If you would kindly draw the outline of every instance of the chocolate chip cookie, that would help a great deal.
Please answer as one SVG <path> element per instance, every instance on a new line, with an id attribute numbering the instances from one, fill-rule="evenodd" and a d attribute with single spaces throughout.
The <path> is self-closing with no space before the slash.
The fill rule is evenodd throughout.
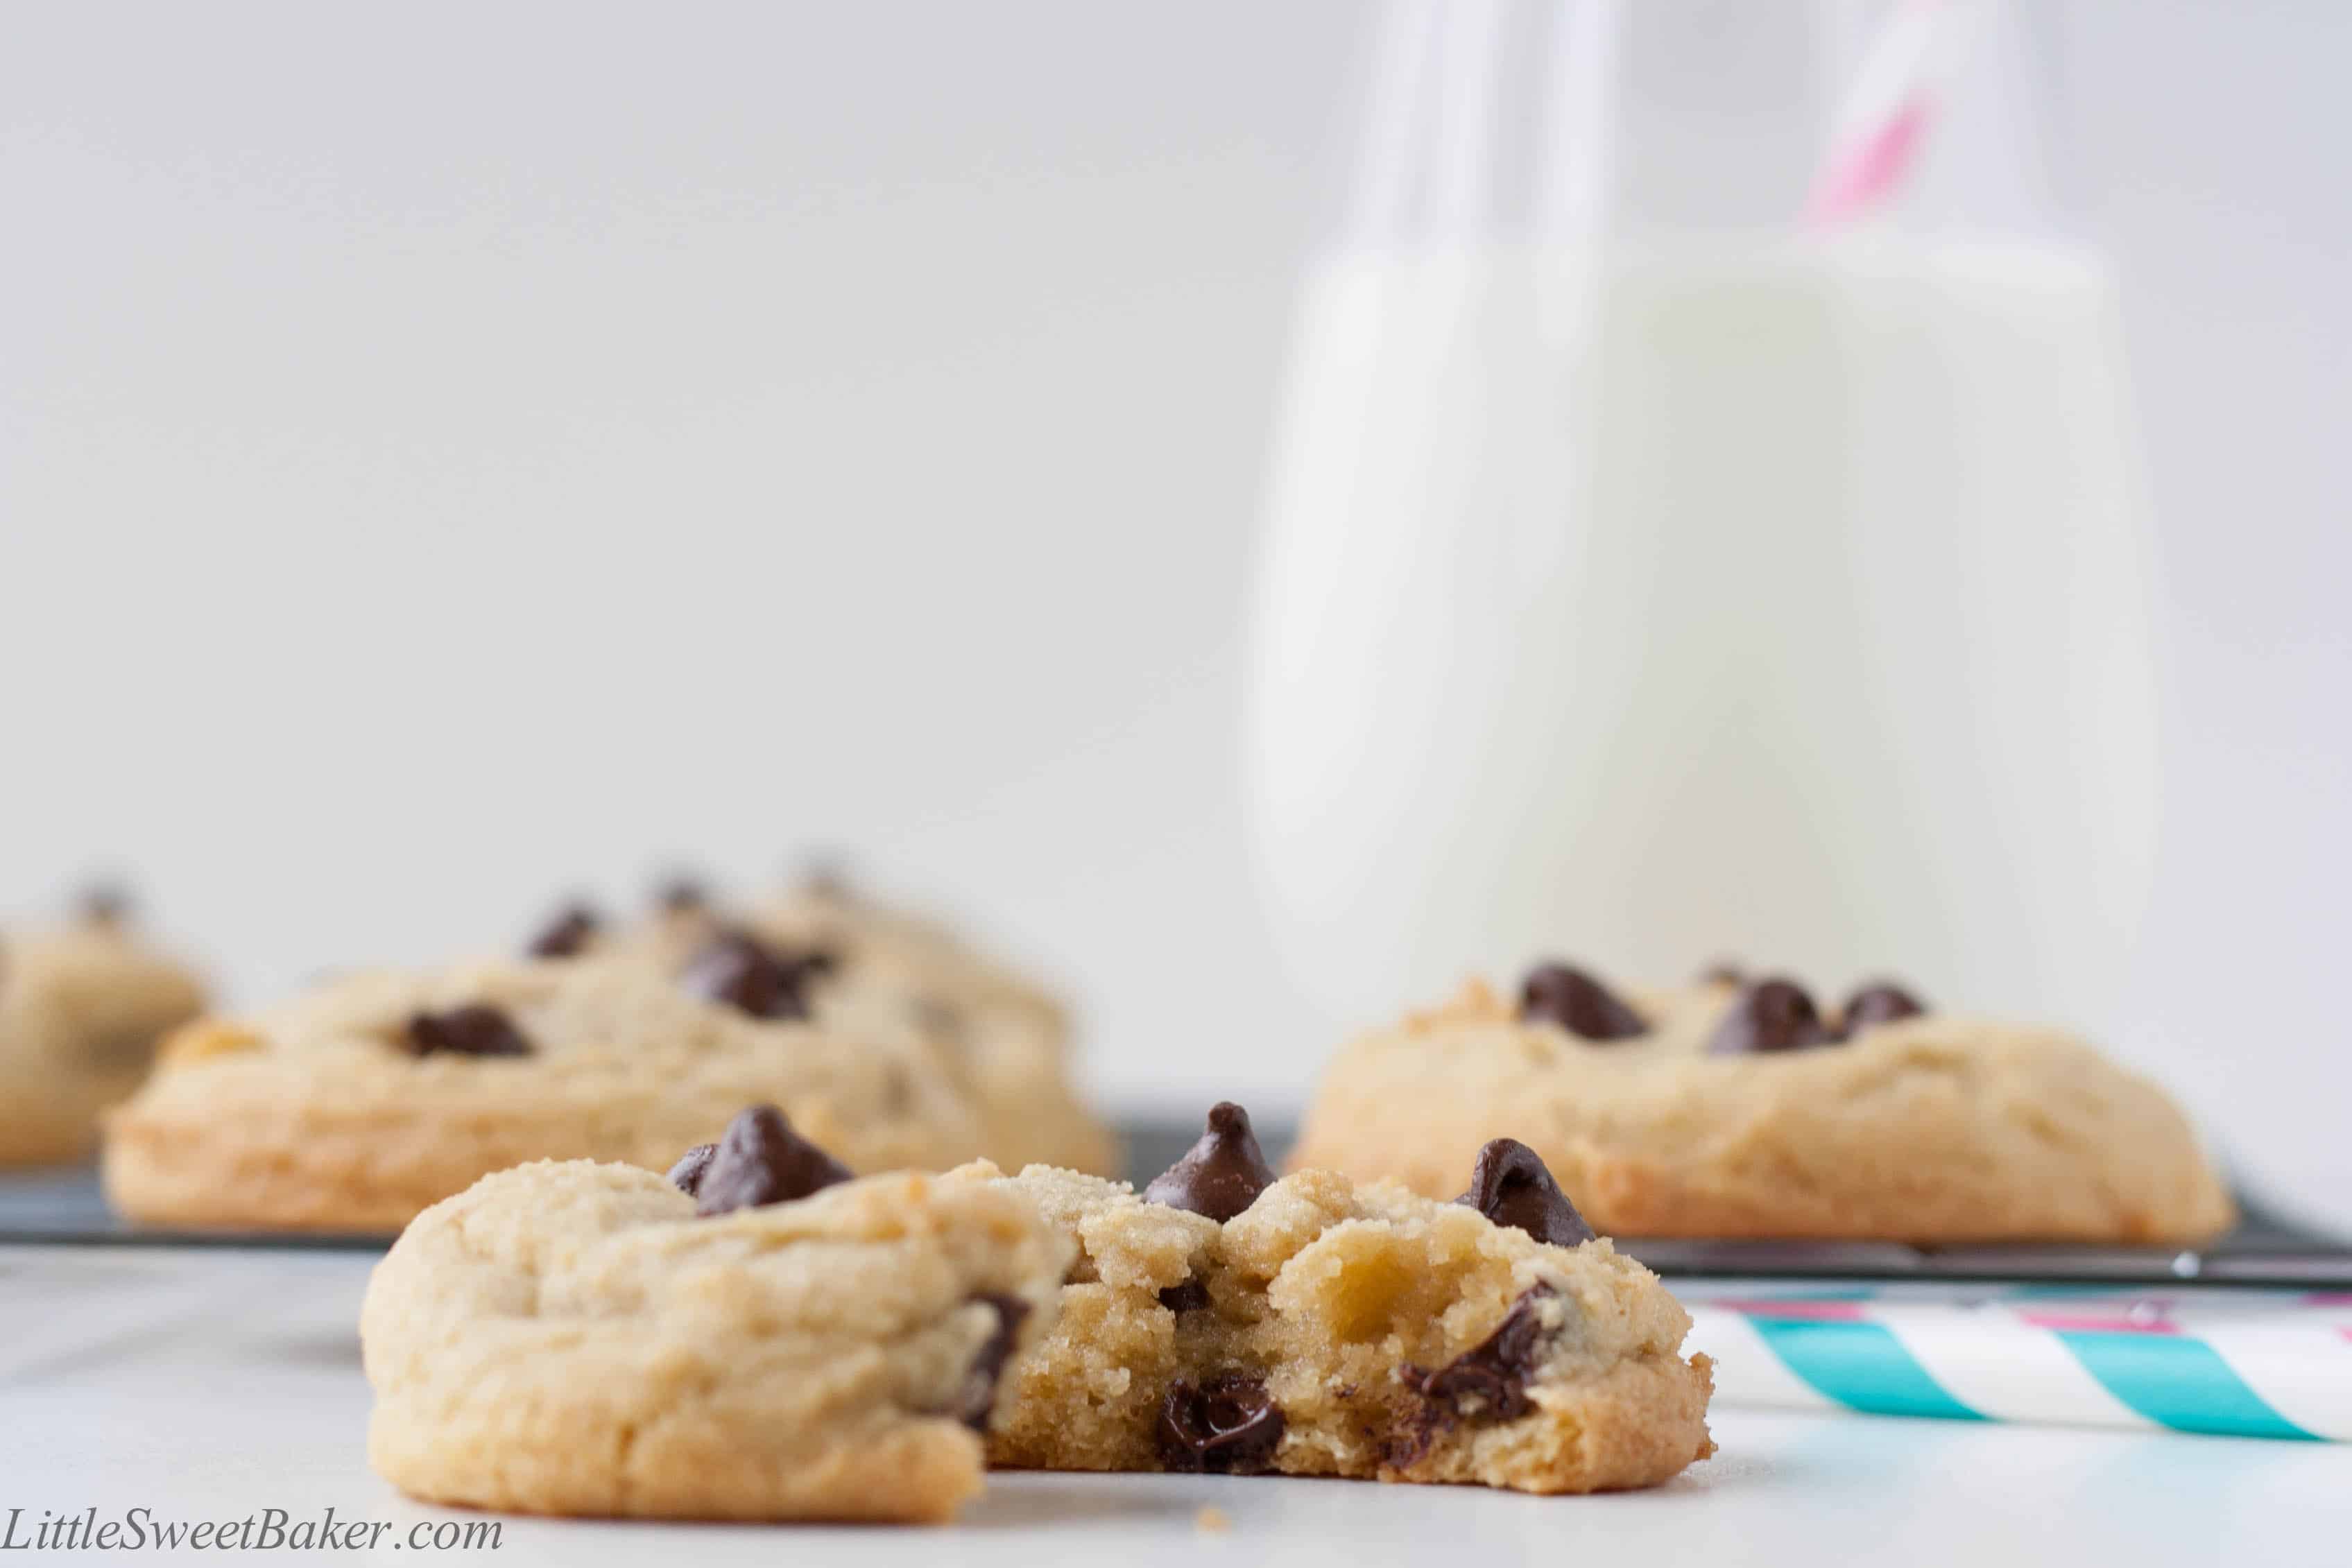
<path id="1" fill-rule="evenodd" d="M 882 902 L 834 872 L 807 877 L 792 892 L 733 903 L 692 876 L 673 877 L 657 889 L 651 914 L 630 920 L 608 920 L 584 903 L 560 908 L 530 946 L 544 956 L 623 950 L 652 955 L 683 971 L 700 967 L 714 983 L 772 987 L 787 977 L 748 973 L 727 954 L 730 938 L 744 937 L 762 947 L 800 956 L 804 967 L 777 990 L 778 999 L 862 991 L 876 1006 L 897 1008 L 912 1027 L 938 1042 L 979 1106 L 986 1155 L 1013 1168 L 1037 1162 L 1102 1174 L 1117 1168 L 1119 1152 L 1108 1129 L 1087 1109 L 1076 1088 L 1066 1010 L 1048 989 L 979 950 L 947 925 Z"/>
<path id="2" fill-rule="evenodd" d="M 745 1113 L 672 1179 L 626 1165 L 541 1162 L 498 1173 L 425 1212 L 402 1236 L 371 1279 L 360 1324 L 367 1375 L 377 1396 L 367 1439 L 373 1467 L 406 1493 L 436 1502 L 540 1513 L 683 1519 L 941 1521 L 981 1488 L 987 1432 L 1007 1366 L 1049 1331 L 1074 1249 L 1020 1194 L 984 1183 L 905 1173 L 853 1180 L 771 1106 Z"/>
<path id="3" fill-rule="evenodd" d="M 428 1500 L 530 1511 L 690 1518 L 940 1520 L 979 1488 L 980 1466 L 1347 1476 L 1562 1492 L 1655 1484 L 1707 1455 L 1708 1360 L 1679 1354 L 1690 1321 L 1651 1273 L 1594 1238 L 1531 1151 L 1502 1140 L 1483 1150 L 1458 1200 L 1441 1204 L 1319 1171 L 1275 1178 L 1239 1106 L 1219 1105 L 1195 1149 L 1146 1191 L 1040 1165 L 1013 1177 L 981 1161 L 940 1176 L 853 1177 L 773 1105 L 741 1112 L 716 1141 L 683 1152 L 667 1181 L 623 1166 L 541 1163 L 491 1176 L 412 1224 L 372 1280 L 361 1322 L 367 1370 L 377 1395 L 369 1453 L 380 1474 Z"/>
<path id="4" fill-rule="evenodd" d="M 771 1100 L 859 1171 L 949 1167 L 984 1148 L 979 1107 L 937 1045 L 912 1029 L 891 998 L 850 987 L 807 994 L 808 953 L 744 942 L 682 967 L 630 952 L 478 962 L 422 973 L 371 973 L 343 977 L 249 1019 L 202 1020 L 173 1034 L 148 1083 L 108 1119 L 103 1176 L 110 1200 L 130 1218 L 166 1225 L 388 1233 L 487 1173 L 536 1159 L 595 1159 L 666 1168 L 683 1146 L 710 1139 L 743 1104 Z"/>
<path id="5" fill-rule="evenodd" d="M 1712 1451 L 1704 1418 L 1711 1386 L 1708 1359 L 1680 1353 L 1691 1320 L 1651 1272 L 1594 1237 L 1531 1149 L 1499 1139 L 1461 1162 L 1452 1180 L 1469 1188 L 1450 1203 L 1313 1168 L 1276 1179 L 1258 1150 L 1244 1112 L 1221 1104 L 1196 1148 L 1139 1196 L 1124 1185 L 1038 1166 L 1011 1177 L 982 1163 L 947 1178 L 1026 1196 L 1078 1249 L 1055 1321 L 1035 1349 L 1010 1370 L 1010 1397 L 990 1436 L 991 1463 L 1020 1468 L 1273 1473 L 1473 1484 L 1552 1494 L 1657 1484 Z"/>
<path id="6" fill-rule="evenodd" d="M 1293 1158 L 1439 1196 L 1485 1139 L 1505 1131 L 1538 1151 L 1583 1212 L 1605 1231 L 1630 1236 L 1874 1239 L 1922 1242 L 2034 1240 L 2173 1244 L 2204 1240 L 2233 1224 L 2235 1209 L 2182 1115 L 2159 1088 L 2060 1030 L 1942 1013 L 1897 982 L 1873 980 L 1831 1003 L 1788 977 L 1720 967 L 1684 988 L 1619 991 L 1573 966 L 1546 963 L 1527 975 L 1515 1002 L 1474 980 L 1450 1003 L 1351 1040 L 1325 1071 Z"/>
<path id="7" fill-rule="evenodd" d="M 58 926 L 0 932 L 0 1166 L 66 1163 L 85 1157 L 96 1145 L 100 1112 L 132 1092 L 145 1074 L 161 1036 L 202 1010 L 203 988 L 191 970 L 151 946 L 136 930 L 126 896 L 111 888 L 86 894 L 79 918 Z"/>

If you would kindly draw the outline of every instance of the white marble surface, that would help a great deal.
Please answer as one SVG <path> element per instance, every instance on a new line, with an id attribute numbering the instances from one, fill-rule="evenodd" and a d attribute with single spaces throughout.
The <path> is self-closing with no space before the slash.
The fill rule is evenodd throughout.
<path id="1" fill-rule="evenodd" d="M 687 1527 L 503 1519 L 496 1562 L 1039 1563 L 1085 1558 L 1129 1564 L 1394 1560 L 1784 1563 L 2161 1563 L 2344 1561 L 2352 1534 L 2352 1448 L 1719 1409 L 1714 1426 L 1723 1453 L 1669 1487 L 1643 1494 L 1551 1500 L 1465 1490 L 1256 1479 L 1004 1475 L 948 1530 Z M 338 1553 L 344 1560 L 405 1554 L 411 1526 L 466 1516 L 406 1502 L 365 1469 L 362 1444 L 367 1404 L 353 1325 L 371 1259 L 353 1254 L 0 1247 L 0 1526 L 16 1508 L 22 1540 L 46 1511 L 117 1517 L 143 1507 L 158 1521 L 236 1519 L 270 1508 L 390 1523 L 374 1552 Z M 1205 1531 L 1195 1518 L 1204 1504 L 1230 1517 L 1229 1530 Z"/>

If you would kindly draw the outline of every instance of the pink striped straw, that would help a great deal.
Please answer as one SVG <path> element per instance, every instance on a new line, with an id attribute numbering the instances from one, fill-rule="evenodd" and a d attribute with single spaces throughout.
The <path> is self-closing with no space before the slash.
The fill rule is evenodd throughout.
<path id="1" fill-rule="evenodd" d="M 1957 56 L 1955 14 L 1968 7 L 1943 0 L 1905 0 L 1892 10 L 1864 56 L 1805 204 L 1804 221 L 1815 227 L 1839 226 L 1865 217 L 1889 204 L 1913 168 L 1936 111 L 1938 89 L 1948 76 Z"/>

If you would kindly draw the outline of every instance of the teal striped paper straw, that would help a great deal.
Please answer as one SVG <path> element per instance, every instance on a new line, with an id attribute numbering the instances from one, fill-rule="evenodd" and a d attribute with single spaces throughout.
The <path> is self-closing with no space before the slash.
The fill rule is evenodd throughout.
<path id="1" fill-rule="evenodd" d="M 1720 1402 L 1955 1419 L 2095 1426 L 2296 1440 L 2352 1441 L 2352 1295 L 2206 1289 L 2169 1292 L 2014 1287 L 1961 1288 L 1914 1285 L 1796 1288 L 1759 1282 L 1675 1282 L 1696 1322 L 1691 1345 L 1715 1357 Z"/>

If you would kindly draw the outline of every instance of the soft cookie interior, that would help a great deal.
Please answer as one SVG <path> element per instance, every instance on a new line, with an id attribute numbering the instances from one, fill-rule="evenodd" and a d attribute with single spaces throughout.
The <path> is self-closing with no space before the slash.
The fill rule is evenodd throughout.
<path id="1" fill-rule="evenodd" d="M 1385 1184 L 1361 1187 L 1331 1171 L 1302 1171 L 1268 1186 L 1244 1211 L 1223 1221 L 1140 1198 L 1124 1185 L 1039 1166 L 1010 1177 L 982 1162 L 948 1178 L 1024 1194 L 1076 1240 L 1078 1249 L 1053 1329 L 1011 1373 L 1011 1397 L 991 1435 L 991 1462 L 1020 1468 L 1255 1471 L 1484 1484 L 1543 1493 L 1654 1485 L 1712 1451 L 1704 1419 L 1711 1382 L 1706 1357 L 1680 1354 L 1689 1318 L 1650 1272 L 1600 1239 L 1570 1248 L 1541 1242 L 1463 1205 L 1433 1202 Z"/>

